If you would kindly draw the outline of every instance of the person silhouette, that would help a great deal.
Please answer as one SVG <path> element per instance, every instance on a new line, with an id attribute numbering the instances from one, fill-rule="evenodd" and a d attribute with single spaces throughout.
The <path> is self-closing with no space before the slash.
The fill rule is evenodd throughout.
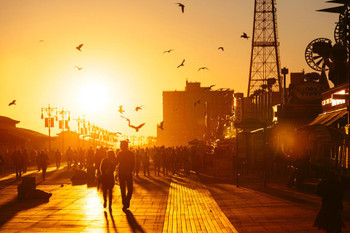
<path id="1" fill-rule="evenodd" d="M 117 166 L 119 163 L 119 183 L 121 192 L 123 208 L 122 208 L 125 213 L 130 206 L 130 201 L 132 196 L 133 190 L 133 178 L 132 173 L 134 169 L 135 165 L 135 158 L 134 153 L 129 150 L 128 147 L 128 142 L 126 141 L 121 141 L 120 144 L 121 151 L 119 152 L 117 156 L 116 162 Z M 127 189 L 127 195 L 126 192 L 126 187 Z"/>
<path id="2" fill-rule="evenodd" d="M 109 204 L 109 209 L 111 210 L 112 208 L 113 188 L 115 184 L 114 177 L 114 173 L 116 166 L 115 153 L 111 150 L 112 151 L 108 151 L 108 153 L 107 158 L 104 158 L 101 163 L 100 170 L 101 175 L 100 180 L 101 181 L 103 194 L 104 201 L 103 205 L 105 209 L 107 206 L 107 194 L 108 192 Z"/>
<path id="3" fill-rule="evenodd" d="M 315 220 L 314 225 L 316 227 L 319 229 L 322 229 L 326 231 L 326 233 L 341 233 L 343 227 L 345 227 L 341 217 L 341 212 L 343 208 L 342 201 L 344 193 L 344 188 L 342 184 L 338 181 L 335 172 L 329 172 L 329 178 L 321 181 L 317 187 L 317 194 L 322 197 L 322 203 L 321 208 Z"/>

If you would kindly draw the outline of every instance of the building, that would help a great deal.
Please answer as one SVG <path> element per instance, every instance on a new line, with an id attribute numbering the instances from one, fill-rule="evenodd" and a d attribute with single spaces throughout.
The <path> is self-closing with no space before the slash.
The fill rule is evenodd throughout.
<path id="1" fill-rule="evenodd" d="M 2 151 L 27 148 L 25 149 L 40 149 L 47 148 L 48 144 L 48 136 L 45 135 L 38 132 L 27 129 L 22 128 L 18 128 L 17 125 L 20 121 L 14 120 L 8 117 L 0 116 L 0 151 Z"/>
<path id="2" fill-rule="evenodd" d="M 224 129 L 233 112 L 233 91 L 229 89 L 224 89 L 212 90 L 212 87 L 201 87 L 200 82 L 190 82 L 186 81 L 186 86 L 184 91 L 163 91 L 163 121 L 157 130 L 157 135 L 158 145 L 173 146 L 185 145 L 190 141 L 197 139 L 207 141 L 214 140 L 223 137 Z"/>

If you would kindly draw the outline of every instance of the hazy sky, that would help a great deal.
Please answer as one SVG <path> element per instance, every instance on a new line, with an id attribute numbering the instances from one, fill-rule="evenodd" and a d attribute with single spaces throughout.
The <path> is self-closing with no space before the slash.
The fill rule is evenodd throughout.
<path id="1" fill-rule="evenodd" d="M 119 117 L 118 106 L 123 105 L 133 124 L 146 123 L 139 133 L 143 135 L 156 135 L 156 124 L 162 120 L 162 90 L 183 90 L 186 80 L 201 82 L 205 87 L 216 83 L 216 87 L 231 88 L 238 92 L 247 92 L 251 45 L 251 41 L 239 38 L 242 32 L 252 35 L 254 0 L 69 0 L 0 0 L 0 75 L 1 79 L 0 92 L 0 114 L 22 121 L 19 126 L 45 132 L 44 123 L 40 118 L 40 109 L 48 104 L 71 111 L 73 118 L 85 114 L 87 119 L 99 126 L 114 131 L 120 131 L 127 134 L 135 134 L 135 130 L 127 128 L 127 122 Z M 326 4 L 324 0 L 279 0 L 277 4 L 278 31 L 280 43 L 281 63 L 292 71 L 310 70 L 304 59 L 304 51 L 309 42 L 321 36 L 333 40 L 333 31 L 338 15 L 318 12 L 315 10 L 336 5 Z M 182 14 L 175 2 L 182 2 L 185 6 L 185 14 Z M 144 105 L 144 109 L 136 113 L 133 109 L 138 105 Z M 17 99 L 17 105 L 10 107 L 6 106 L 13 99 Z M 200 66 L 207 66 L 210 71 L 197 71 Z M 185 66 L 177 69 L 182 59 L 186 59 Z M 83 43 L 82 53 L 74 48 Z M 163 54 L 167 49 L 174 49 L 173 53 Z M 224 53 L 216 49 L 220 46 L 225 47 Z M 80 72 L 75 66 L 84 67 Z"/>

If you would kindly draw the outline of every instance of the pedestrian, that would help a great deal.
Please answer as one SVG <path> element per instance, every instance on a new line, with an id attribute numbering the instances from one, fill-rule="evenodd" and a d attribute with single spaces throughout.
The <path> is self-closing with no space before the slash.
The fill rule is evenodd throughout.
<path id="1" fill-rule="evenodd" d="M 343 208 L 342 201 L 344 193 L 344 189 L 341 183 L 337 179 L 335 172 L 330 172 L 329 178 L 321 181 L 317 188 L 317 194 L 322 197 L 322 203 L 321 208 L 314 222 L 314 226 L 318 228 L 326 231 L 326 233 L 341 233 L 343 227 L 345 227 L 341 217 L 341 213 Z"/>
<path id="2" fill-rule="evenodd" d="M 57 171 L 60 167 L 60 165 L 61 157 L 62 157 L 61 152 L 57 149 L 55 153 L 55 157 L 56 167 Z"/>
<path id="3" fill-rule="evenodd" d="M 48 153 L 44 150 L 42 150 L 39 155 L 40 161 L 40 166 L 42 170 L 42 177 L 44 181 L 46 177 L 46 173 L 48 164 L 49 156 L 48 158 Z"/>
<path id="4" fill-rule="evenodd" d="M 108 193 L 109 205 L 109 209 L 112 210 L 113 188 L 115 184 L 114 177 L 114 172 L 116 167 L 116 163 L 115 154 L 113 151 L 108 151 L 108 156 L 102 160 L 100 168 L 101 177 L 100 175 L 99 181 L 102 185 L 102 187 L 104 202 L 103 207 L 106 208 L 107 206 L 107 195 Z"/>
<path id="5" fill-rule="evenodd" d="M 73 152 L 70 146 L 69 147 L 66 152 L 67 165 L 69 169 L 72 165 L 73 157 Z"/>
<path id="6" fill-rule="evenodd" d="M 157 148 L 153 158 L 154 167 L 155 171 L 155 175 L 158 175 L 159 177 L 160 171 L 161 159 L 160 155 L 161 156 L 159 149 Z"/>
<path id="7" fill-rule="evenodd" d="M 132 173 L 134 169 L 135 165 L 135 158 L 134 153 L 131 152 L 128 148 L 128 142 L 126 141 L 121 141 L 120 144 L 121 151 L 119 152 L 116 161 L 117 166 L 119 163 L 119 181 L 122 199 L 123 208 L 122 208 L 125 213 L 130 206 L 130 201 L 132 196 L 133 190 L 133 178 Z M 127 195 L 126 192 L 126 187 L 127 189 Z"/>
<path id="8" fill-rule="evenodd" d="M 22 155 L 20 151 L 21 150 L 15 150 L 13 154 L 13 158 L 14 166 L 16 174 L 16 178 L 17 180 L 21 180 L 23 168 L 23 160 Z"/>
<path id="9" fill-rule="evenodd" d="M 150 176 L 150 172 L 149 168 L 150 164 L 148 153 L 149 152 L 144 152 L 142 158 L 142 164 L 144 176 Z"/>
<path id="10" fill-rule="evenodd" d="M 87 167 L 93 167 L 94 165 L 95 158 L 95 154 L 91 146 L 90 147 L 87 153 Z"/>
<path id="11" fill-rule="evenodd" d="M 139 149 L 135 151 L 135 167 L 134 171 L 137 178 L 139 175 L 139 174 L 141 163 L 141 156 L 140 149 Z"/>

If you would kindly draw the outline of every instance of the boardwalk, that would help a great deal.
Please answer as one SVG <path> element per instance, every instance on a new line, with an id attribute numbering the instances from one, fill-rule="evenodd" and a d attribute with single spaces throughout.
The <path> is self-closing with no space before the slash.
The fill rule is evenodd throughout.
<path id="1" fill-rule="evenodd" d="M 312 227 L 313 220 L 319 208 L 319 198 L 313 195 L 300 194 L 294 191 L 290 194 L 294 199 L 280 197 L 244 187 L 238 188 L 229 184 L 216 184 L 203 182 L 194 174 L 187 176 L 182 175 L 141 177 L 135 178 L 134 186 L 135 190 L 131 203 L 130 212 L 124 213 L 122 207 L 119 186 L 114 188 L 113 209 L 112 213 L 102 207 L 102 193 L 95 188 L 84 185 L 72 186 L 69 178 L 73 175 L 73 169 L 66 168 L 51 171 L 45 181 L 41 182 L 40 173 L 30 174 L 37 177 L 38 184 L 37 188 L 53 194 L 48 203 L 16 201 L 17 184 L 14 177 L 14 182 L 0 181 L 0 232 L 123 232 L 177 233 L 178 232 L 238 232 L 243 233 L 260 232 L 320 232 Z M 345 212 L 348 217 L 349 204 L 345 203 Z M 348 228 L 343 232 L 349 232 Z"/>
<path id="2" fill-rule="evenodd" d="M 172 179 L 169 192 L 167 207 L 163 231 L 163 233 L 172 232 L 205 232 L 212 233 L 219 232 L 217 233 L 226 232 L 237 232 L 212 197 L 210 193 L 204 185 L 199 180 L 196 176 L 186 177 L 175 175 Z"/>

